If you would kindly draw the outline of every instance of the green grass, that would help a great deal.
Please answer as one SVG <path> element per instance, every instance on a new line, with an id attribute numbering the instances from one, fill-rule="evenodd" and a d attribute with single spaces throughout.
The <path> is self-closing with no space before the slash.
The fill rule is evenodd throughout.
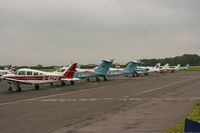
<path id="1" fill-rule="evenodd" d="M 196 122 L 200 121 L 200 102 L 199 102 L 195 105 L 197 106 L 194 106 L 191 112 L 191 113 L 188 114 L 187 118 L 194 121 L 198 121 Z M 184 120 L 181 120 L 179 123 L 170 127 L 166 130 L 166 133 L 183 133 L 184 131 Z"/>
<path id="2" fill-rule="evenodd" d="M 189 71 L 200 71 L 200 66 L 190 66 L 188 70 Z"/>

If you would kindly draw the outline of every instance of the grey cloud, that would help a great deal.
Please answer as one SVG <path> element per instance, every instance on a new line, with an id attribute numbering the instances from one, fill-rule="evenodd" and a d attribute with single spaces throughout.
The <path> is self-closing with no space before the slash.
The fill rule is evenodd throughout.
<path id="1" fill-rule="evenodd" d="M 186 53 L 199 53 L 200 31 L 199 24 L 200 20 L 199 11 L 199 0 L 175 0 L 171 1 L 167 0 L 86 0 L 13 0 L 2 0 L 0 3 L 0 46 L 5 49 L 12 52 L 8 55 L 8 51 L 3 51 L 1 55 L 8 56 L 8 59 L 2 58 L 0 63 L 5 64 L 15 62 L 15 64 L 36 64 L 40 63 L 47 64 L 63 64 L 74 60 L 83 63 L 98 63 L 100 58 L 116 58 L 120 62 L 125 62 L 133 58 L 145 58 L 160 57 L 180 55 Z"/>

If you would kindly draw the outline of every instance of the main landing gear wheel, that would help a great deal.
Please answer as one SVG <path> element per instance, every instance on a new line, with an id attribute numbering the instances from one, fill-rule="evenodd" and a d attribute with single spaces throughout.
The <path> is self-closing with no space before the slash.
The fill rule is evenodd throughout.
<path id="1" fill-rule="evenodd" d="M 101 80 L 97 77 L 96 80 L 98 82 Z"/>
<path id="2" fill-rule="evenodd" d="M 89 80 L 91 79 L 87 78 L 87 82 L 91 81 Z"/>
<path id="3" fill-rule="evenodd" d="M 73 85 L 74 85 L 74 81 L 70 81 L 70 84 Z"/>
<path id="4" fill-rule="evenodd" d="M 17 87 L 17 92 L 21 92 L 21 87 Z"/>
<path id="5" fill-rule="evenodd" d="M 107 81 L 107 79 L 108 78 L 104 77 L 104 81 Z"/>
<path id="6" fill-rule="evenodd" d="M 143 74 L 146 76 L 147 76 L 150 74 L 148 73 Z"/>
<path id="7" fill-rule="evenodd" d="M 50 86 L 53 86 L 53 83 L 50 83 Z"/>
<path id="8" fill-rule="evenodd" d="M 12 87 L 8 87 L 8 91 L 12 91 Z"/>
<path id="9" fill-rule="evenodd" d="M 38 90 L 39 89 L 39 85 L 34 85 L 35 89 Z"/>

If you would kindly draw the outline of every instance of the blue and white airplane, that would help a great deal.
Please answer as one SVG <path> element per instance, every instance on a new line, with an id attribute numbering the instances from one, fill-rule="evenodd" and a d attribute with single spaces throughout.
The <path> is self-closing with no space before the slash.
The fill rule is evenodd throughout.
<path id="1" fill-rule="evenodd" d="M 96 81 L 100 81 L 99 77 L 103 77 L 104 81 L 107 81 L 107 73 L 110 67 L 111 67 L 114 60 L 112 58 L 111 60 L 103 59 L 101 64 L 93 69 L 83 69 L 77 68 L 76 70 L 76 74 L 75 72 L 74 78 L 84 79 L 84 78 L 88 80 L 86 81 L 90 81 L 90 78 L 96 78 Z"/>
<path id="2" fill-rule="evenodd" d="M 183 66 L 178 69 L 182 70 L 188 70 L 190 65 L 190 64 L 185 65 L 187 66 Z"/>
<path id="3" fill-rule="evenodd" d="M 123 75 L 127 76 L 131 74 L 133 76 L 139 76 L 138 71 L 137 65 L 141 62 L 140 61 L 132 60 L 132 62 L 131 60 L 125 68 L 110 68 L 108 72 L 107 71 L 107 75 L 108 77 L 112 76 L 116 76 Z"/>

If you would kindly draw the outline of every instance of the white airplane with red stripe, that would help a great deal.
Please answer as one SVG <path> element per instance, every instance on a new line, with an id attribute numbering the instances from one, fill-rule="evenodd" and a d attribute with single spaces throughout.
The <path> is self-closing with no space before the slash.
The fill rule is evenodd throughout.
<path id="1" fill-rule="evenodd" d="M 12 86 L 13 84 L 16 88 L 16 91 L 20 92 L 21 90 L 20 84 L 32 84 L 36 90 L 39 89 L 39 84 L 51 83 L 49 84 L 53 85 L 54 82 L 62 82 L 60 83 L 64 86 L 65 85 L 65 81 L 69 81 L 72 84 L 74 84 L 74 81 L 79 80 L 78 78 L 73 78 L 75 71 L 76 71 L 77 63 L 73 63 L 61 76 L 61 74 L 51 73 L 41 71 L 30 69 L 20 69 L 15 72 L 16 73 L 10 74 L 6 74 L 2 76 L 1 75 L 1 79 L 7 80 L 9 85 L 8 90 L 11 91 L 12 91 Z"/>
<path id="2" fill-rule="evenodd" d="M 7 67 L 6 66 L 4 70 L 0 70 L 0 76 L 5 75 L 3 74 L 14 73 L 15 69 L 16 71 L 16 66 L 12 65 L 13 66 Z"/>

